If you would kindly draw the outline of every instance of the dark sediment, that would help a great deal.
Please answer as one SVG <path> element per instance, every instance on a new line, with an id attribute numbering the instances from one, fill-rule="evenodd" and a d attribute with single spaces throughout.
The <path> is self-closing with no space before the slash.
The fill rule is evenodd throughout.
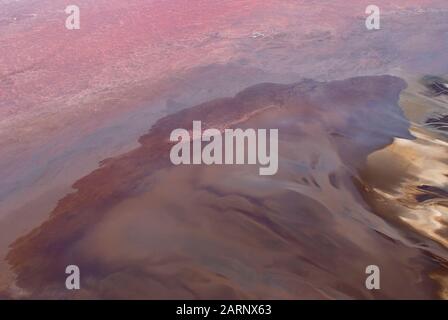
<path id="1" fill-rule="evenodd" d="M 234 97 L 212 101 L 161 119 L 140 140 L 140 147 L 124 155 L 104 161 L 99 169 L 81 179 L 73 186 L 77 191 L 62 198 L 46 222 L 13 244 L 7 258 L 17 275 L 17 284 L 34 297 L 181 298 L 414 298 L 436 297 L 436 284 L 426 276 L 426 270 L 434 268 L 435 263 L 413 247 L 407 247 L 400 239 L 401 232 L 386 232 L 387 228 L 367 207 L 352 181 L 353 176 L 369 154 L 390 143 L 394 137 L 411 138 L 397 102 L 405 83 L 398 78 L 383 76 L 357 78 L 327 83 L 307 81 L 291 85 L 263 84 L 249 88 Z M 248 167 L 173 167 L 168 158 L 172 144 L 168 141 L 171 130 L 178 128 L 191 128 L 192 120 L 201 120 L 204 128 L 248 127 L 280 129 L 279 174 L 264 180 Z M 379 292 L 365 291 L 365 266 L 378 263 L 383 268 L 384 286 Z M 83 289 L 76 293 L 65 291 L 65 265 L 78 264 L 83 272 Z"/>

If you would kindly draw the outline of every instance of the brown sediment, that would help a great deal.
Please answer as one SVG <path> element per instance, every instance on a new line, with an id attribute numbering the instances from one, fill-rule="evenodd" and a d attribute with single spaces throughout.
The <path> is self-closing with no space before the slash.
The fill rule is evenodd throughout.
<path id="1" fill-rule="evenodd" d="M 161 119 L 140 140 L 140 147 L 123 155 L 103 162 L 102 167 L 77 182 L 74 187 L 77 191 L 61 199 L 48 221 L 14 243 L 7 257 L 17 276 L 17 285 L 25 290 L 30 297 L 183 298 L 428 298 L 436 297 L 437 287 L 425 273 L 437 265 L 403 236 L 403 231 L 395 230 L 371 213 L 363 202 L 351 180 L 358 167 L 362 166 L 368 154 L 388 144 L 394 136 L 410 138 L 405 120 L 397 120 L 402 114 L 396 103 L 405 83 L 397 77 L 382 76 L 357 78 L 327 83 L 307 81 L 291 85 L 263 84 L 252 87 L 231 98 L 215 100 Z M 172 166 L 169 161 L 169 152 L 172 145 L 168 140 L 172 129 L 191 128 L 192 120 L 201 120 L 204 128 L 246 127 L 257 128 L 280 128 L 279 173 L 272 177 L 259 177 L 256 168 L 249 166 Z M 78 264 L 83 272 L 83 289 L 74 294 L 64 290 L 64 267 L 69 264 Z M 384 282 L 381 292 L 365 291 L 365 267 L 371 264 L 381 265 Z"/>
<path id="2" fill-rule="evenodd" d="M 360 171 L 361 189 L 365 200 L 376 214 L 402 228 L 409 229 L 421 249 L 439 263 L 438 267 L 430 271 L 431 277 L 437 280 L 440 286 L 439 296 L 446 299 L 448 272 L 446 262 L 448 258 L 448 177 L 448 141 L 444 133 L 446 125 L 446 116 L 427 116 L 431 114 L 441 114 L 446 107 L 445 100 L 439 97 L 443 92 L 434 93 L 430 99 L 408 92 L 406 99 L 402 99 L 401 105 L 413 123 L 409 130 L 416 137 L 412 141 L 400 139 L 395 139 L 391 145 L 370 155 L 364 168 Z M 444 81 L 441 77 L 426 77 L 419 82 L 431 90 L 441 89 L 439 85 L 433 86 Z M 423 88 L 414 85 L 414 93 Z M 418 113 L 414 112 L 417 108 L 423 111 Z"/>
<path id="3" fill-rule="evenodd" d="M 430 273 L 430 277 L 436 281 L 440 284 L 439 295 L 442 299 L 447 300 L 448 300 L 448 266 L 445 259 L 439 262 L 442 266 L 442 267 Z"/>

